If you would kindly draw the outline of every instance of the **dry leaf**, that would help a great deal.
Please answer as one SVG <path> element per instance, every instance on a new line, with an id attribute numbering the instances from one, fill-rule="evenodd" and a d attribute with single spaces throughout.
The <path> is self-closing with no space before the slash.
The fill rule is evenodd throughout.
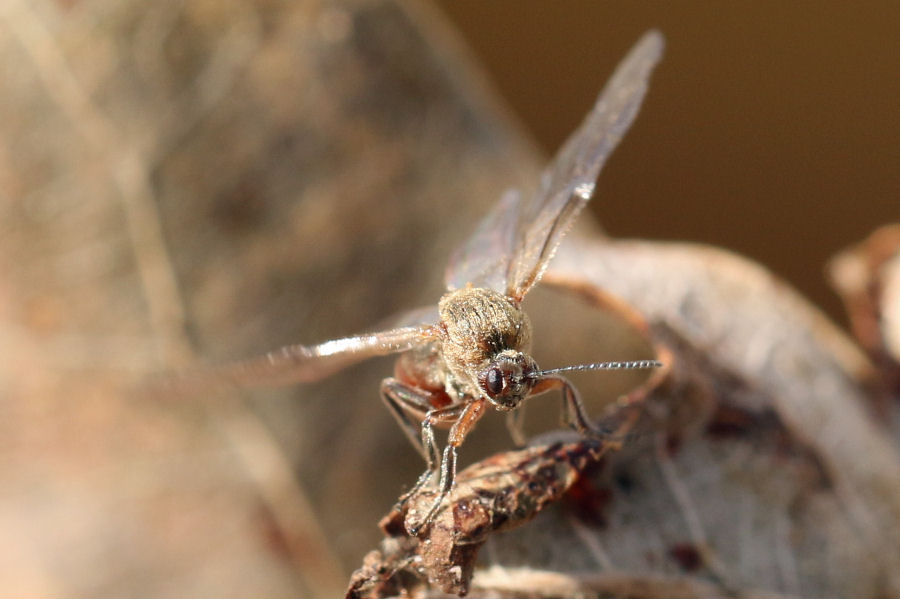
<path id="1" fill-rule="evenodd" d="M 873 232 L 867 239 L 855 246 L 844 250 L 830 262 L 829 271 L 832 284 L 842 297 L 849 316 L 854 335 L 882 371 L 887 389 L 895 391 L 900 388 L 900 225 L 886 225 Z"/>

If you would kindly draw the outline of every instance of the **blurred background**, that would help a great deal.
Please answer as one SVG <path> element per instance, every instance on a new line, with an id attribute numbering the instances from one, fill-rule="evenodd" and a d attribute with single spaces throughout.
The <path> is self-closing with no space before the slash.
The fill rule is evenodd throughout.
<path id="1" fill-rule="evenodd" d="M 612 235 L 708 242 L 757 259 L 791 282 L 833 317 L 843 320 L 839 302 L 826 283 L 822 266 L 837 250 L 862 238 L 879 225 L 900 218 L 900 70 L 900 5 L 892 2 L 750 3 L 622 3 L 579 1 L 524 4 L 511 0 L 483 3 L 472 0 L 438 2 L 473 50 L 501 94 L 547 154 L 552 153 L 579 122 L 617 58 L 647 28 L 664 32 L 669 45 L 640 118 L 601 176 L 594 212 Z"/>

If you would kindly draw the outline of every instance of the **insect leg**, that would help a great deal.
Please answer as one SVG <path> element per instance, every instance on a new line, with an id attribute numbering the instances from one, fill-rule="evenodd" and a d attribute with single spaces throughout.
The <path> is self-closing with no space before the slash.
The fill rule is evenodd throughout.
<path id="1" fill-rule="evenodd" d="M 436 446 L 426 447 L 423 443 L 419 428 L 421 416 L 432 410 L 429 394 L 393 378 L 387 378 L 382 381 L 380 390 L 382 399 L 406 436 L 432 470 L 438 458 L 438 452 Z"/>
<path id="2" fill-rule="evenodd" d="M 561 389 L 563 402 L 562 411 L 562 423 L 585 436 L 601 439 L 606 439 L 612 434 L 613 430 L 600 428 L 590 419 L 577 391 L 568 380 L 557 376 L 546 376 L 536 385 L 533 392 L 540 393 L 557 388 Z"/>
<path id="3" fill-rule="evenodd" d="M 426 461 L 427 465 L 426 469 L 411 489 L 400 497 L 398 504 L 401 505 L 414 495 L 429 482 L 434 472 L 439 459 L 439 453 L 434 435 L 433 427 L 435 422 L 445 422 L 457 419 L 464 410 L 464 405 L 429 410 L 421 424 L 421 446 L 428 448 Z"/>
<path id="4" fill-rule="evenodd" d="M 455 476 L 458 448 L 484 412 L 486 402 L 482 397 L 468 403 L 451 429 L 448 438 L 448 443 L 443 453 L 441 464 L 441 476 L 438 488 L 439 493 L 421 524 L 410 530 L 410 534 L 416 535 L 423 528 L 429 525 L 437 513 L 441 504 L 452 488 Z"/>
<path id="5" fill-rule="evenodd" d="M 563 412 L 563 423 L 585 436 L 601 439 L 609 437 L 613 432 L 612 430 L 600 428 L 590 419 L 577 391 L 566 379 L 559 379 L 562 388 L 564 405 Z"/>
<path id="6" fill-rule="evenodd" d="M 524 447 L 527 442 L 523 427 L 525 404 L 521 403 L 518 408 L 507 413 L 506 418 L 506 426 L 514 442 L 517 447 Z"/>

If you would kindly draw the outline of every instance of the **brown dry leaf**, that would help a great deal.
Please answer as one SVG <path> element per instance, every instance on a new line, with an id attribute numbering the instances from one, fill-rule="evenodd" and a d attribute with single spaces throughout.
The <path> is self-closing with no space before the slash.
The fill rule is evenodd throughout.
<path id="1" fill-rule="evenodd" d="M 872 417 L 869 400 L 859 378 L 871 369 L 862 354 L 812 306 L 758 265 L 714 248 L 677 244 L 579 239 L 565 245 L 544 283 L 577 295 L 596 310 L 615 314 L 669 349 L 665 378 L 648 396 L 638 428 L 646 433 L 584 475 L 575 492 L 522 529 L 491 537 L 482 551 L 484 569 L 474 572 L 471 597 L 572 597 L 595 594 L 619 597 L 900 597 L 900 550 L 894 540 L 900 532 L 900 461 L 885 424 Z M 416 596 L 439 597 L 442 593 L 424 589 Z"/>
<path id="2" fill-rule="evenodd" d="M 887 389 L 900 391 L 900 224 L 882 226 L 856 246 L 846 249 L 832 259 L 829 268 L 831 283 L 843 299 L 854 334 L 862 346 L 869 354 L 882 371 Z"/>
<path id="3" fill-rule="evenodd" d="M 643 403 L 619 402 L 644 416 L 635 428 L 645 433 L 606 458 L 601 468 L 580 469 L 584 476 L 562 503 L 549 507 L 528 526 L 490 537 L 482 552 L 482 568 L 474 573 L 469 597 L 574 597 L 586 595 L 625 597 L 900 597 L 900 550 L 895 541 L 900 531 L 900 461 L 885 422 L 875 419 L 860 377 L 871 370 L 864 356 L 812 306 L 758 265 L 714 248 L 677 244 L 581 239 L 565 245 L 544 283 L 577 295 L 596 310 L 615 314 L 669 349 L 669 369 Z M 409 584 L 422 597 L 442 597 L 442 590 L 466 590 L 435 579 L 437 590 Z M 473 557 L 460 553 L 454 563 L 464 574 Z"/>
<path id="4" fill-rule="evenodd" d="M 608 439 L 586 439 L 574 433 L 553 435 L 569 439 L 546 444 L 539 443 L 526 449 L 499 453 L 479 461 L 459 473 L 450 492 L 431 523 L 423 529 L 422 521 L 438 494 L 436 488 L 426 489 L 398 505 L 379 524 L 387 536 L 377 549 L 368 554 L 362 567 L 353 574 L 347 595 L 348 599 L 389 597 L 401 591 L 421 590 L 425 583 L 446 593 L 462 595 L 468 594 L 480 548 L 493 534 L 521 527 L 570 491 L 587 469 L 598 464 L 608 451 L 618 449 L 631 431 L 640 412 L 639 405 L 650 391 L 664 379 L 662 372 L 629 395 L 629 406 L 606 420 L 605 424 L 613 432 Z"/>
<path id="5" fill-rule="evenodd" d="M 708 247 L 628 241 L 583 241 L 563 247 L 547 283 L 576 291 L 599 307 L 625 301 L 647 321 L 654 341 L 668 345 L 675 355 L 670 383 L 651 397 L 652 413 L 663 430 L 653 443 L 616 462 L 605 484 L 614 496 L 604 515 L 605 527 L 588 530 L 559 521 L 577 531 L 585 548 L 578 561 L 555 559 L 532 561 L 537 552 L 521 552 L 521 547 L 541 547 L 540 536 L 517 538 L 509 566 L 563 564 L 563 573 L 597 568 L 618 573 L 692 574 L 729 590 L 763 590 L 801 596 L 831 597 L 900 596 L 900 550 L 894 540 L 900 535 L 900 460 L 886 427 L 872 417 L 867 396 L 857 377 L 870 369 L 863 355 L 817 310 L 759 266 L 731 254 Z"/>
<path id="6" fill-rule="evenodd" d="M 523 526 L 551 503 L 559 500 L 571 487 L 588 464 L 599 460 L 613 443 L 598 441 L 576 441 L 565 445 L 561 443 L 496 454 L 471 466 L 460 473 L 451 492 L 433 521 L 415 537 L 408 531 L 420 529 L 422 519 L 437 495 L 435 490 L 426 490 L 395 509 L 382 520 L 381 527 L 388 536 L 377 550 L 368 555 L 363 567 L 352 578 L 347 597 L 386 597 L 403 589 L 408 591 L 425 582 L 446 593 L 464 595 L 468 592 L 479 550 L 491 534 Z M 410 574 L 419 580 L 408 581 Z"/>

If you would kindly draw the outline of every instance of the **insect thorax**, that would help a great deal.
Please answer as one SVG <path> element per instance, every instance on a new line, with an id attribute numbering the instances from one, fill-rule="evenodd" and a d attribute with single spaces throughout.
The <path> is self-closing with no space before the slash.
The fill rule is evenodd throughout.
<path id="1" fill-rule="evenodd" d="M 472 376 L 484 368 L 501 351 L 510 349 L 528 352 L 531 340 L 531 324 L 526 314 L 506 296 L 490 289 L 469 287 L 446 293 L 439 302 L 440 317 L 447 334 L 443 344 L 443 354 L 448 367 L 458 377 Z"/>

